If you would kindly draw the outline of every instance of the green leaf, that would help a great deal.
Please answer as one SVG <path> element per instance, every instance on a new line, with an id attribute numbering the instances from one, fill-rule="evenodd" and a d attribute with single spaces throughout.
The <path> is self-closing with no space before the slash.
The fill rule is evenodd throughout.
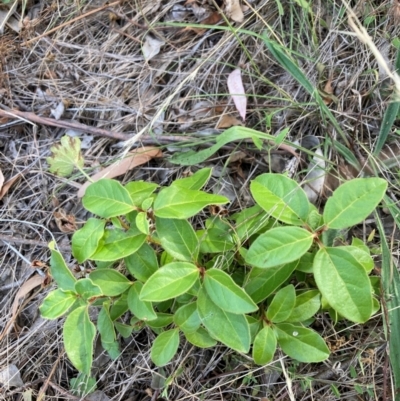
<path id="1" fill-rule="evenodd" d="M 154 203 L 154 212 L 157 217 L 166 218 L 186 219 L 195 215 L 205 207 L 211 205 L 218 205 L 225 204 L 229 202 L 227 198 L 222 196 L 209 194 L 201 191 L 187 189 L 177 186 L 170 186 L 170 187 L 162 189 L 158 195 Z"/>
<path id="2" fill-rule="evenodd" d="M 222 310 L 214 303 L 203 289 L 199 292 L 197 302 L 198 312 L 201 319 L 202 323 L 208 331 L 211 336 L 232 349 L 237 351 L 247 353 L 250 347 L 250 332 L 248 323 L 244 315 L 233 314 Z"/>
<path id="3" fill-rule="evenodd" d="M 179 343 L 179 329 L 173 329 L 164 332 L 159 335 L 152 344 L 150 357 L 154 364 L 159 367 L 164 366 L 174 357 L 178 349 Z"/>
<path id="4" fill-rule="evenodd" d="M 151 302 L 142 301 L 139 297 L 143 284 L 139 282 L 135 282 L 129 290 L 128 295 L 128 304 L 129 308 L 134 315 L 139 319 L 144 321 L 153 320 L 157 318 L 156 312 L 155 313 Z"/>
<path id="5" fill-rule="evenodd" d="M 133 330 L 132 326 L 114 321 L 113 323 L 117 331 L 123 338 L 127 338 L 131 336 Z"/>
<path id="6" fill-rule="evenodd" d="M 45 298 L 39 309 L 43 318 L 50 319 L 56 319 L 64 314 L 70 309 L 77 299 L 77 294 L 72 291 L 65 291 L 61 289 L 57 289 L 50 292 Z"/>
<path id="7" fill-rule="evenodd" d="M 323 214 L 324 222 L 329 228 L 337 229 L 341 229 L 353 226 L 363 221 L 369 214 L 373 212 L 382 199 L 387 189 L 387 181 L 383 179 L 374 177 L 372 178 L 362 178 L 354 179 L 343 184 L 336 189 L 326 203 Z"/>
<path id="8" fill-rule="evenodd" d="M 48 245 L 51 252 L 50 267 L 50 271 L 51 275 L 57 284 L 60 289 L 67 291 L 75 291 L 75 285 L 76 279 L 70 270 L 67 266 L 60 252 L 55 249 L 55 244 L 52 240 Z"/>
<path id="9" fill-rule="evenodd" d="M 124 259 L 126 266 L 130 273 L 137 279 L 144 282 L 153 274 L 158 270 L 158 263 L 156 254 L 153 248 L 146 243 L 142 243 L 144 244 L 137 250 L 137 252 L 130 255 Z"/>
<path id="10" fill-rule="evenodd" d="M 216 268 L 211 268 L 205 272 L 203 283 L 205 290 L 213 302 L 218 305 L 218 307 L 225 311 L 236 314 L 242 314 L 254 312 L 258 310 L 257 305 L 253 302 L 251 298 L 242 288 L 238 286 L 228 274 Z"/>
<path id="11" fill-rule="evenodd" d="M 89 320 L 88 306 L 81 306 L 70 313 L 65 321 L 63 329 L 63 338 L 65 350 L 69 359 L 73 365 L 78 371 L 89 375 L 91 370 L 93 357 L 93 344 L 96 332 L 95 325 Z"/>
<path id="12" fill-rule="evenodd" d="M 125 188 L 128 192 L 131 198 L 134 205 L 138 208 L 142 206 L 143 201 L 150 197 L 153 192 L 158 188 L 158 185 L 154 183 L 150 183 L 142 181 L 132 181 L 125 185 Z"/>
<path id="13" fill-rule="evenodd" d="M 269 363 L 273 358 L 276 350 L 277 344 L 276 336 L 271 327 L 265 326 L 257 335 L 254 341 L 252 353 L 253 358 L 256 364 L 265 365 Z"/>
<path id="14" fill-rule="evenodd" d="M 288 356 L 301 362 L 310 363 L 325 361 L 329 356 L 329 350 L 321 335 L 310 329 L 288 323 L 281 323 L 281 324 L 274 326 L 278 337 L 278 343 L 282 349 Z"/>
<path id="15" fill-rule="evenodd" d="M 244 288 L 247 294 L 249 294 L 255 303 L 259 303 L 266 299 L 269 296 L 287 280 L 296 268 L 298 261 L 284 265 L 266 269 L 252 268 Z"/>
<path id="16" fill-rule="evenodd" d="M 157 317 L 155 320 L 152 320 L 145 323 L 150 327 L 154 329 L 158 329 L 163 328 L 169 325 L 173 322 L 173 316 L 172 314 L 162 313 L 156 313 Z"/>
<path id="17" fill-rule="evenodd" d="M 362 264 L 358 262 L 352 254 L 344 249 L 334 248 L 325 248 L 319 250 L 314 259 L 314 277 L 319 289 L 328 302 L 339 314 L 353 322 L 362 323 L 368 320 L 372 313 L 372 288 L 367 274 Z"/>
<path id="18" fill-rule="evenodd" d="M 293 310 L 295 305 L 296 299 L 295 287 L 291 284 L 281 289 L 276 293 L 269 306 L 266 315 L 269 321 L 276 323 L 279 323 L 284 321 L 289 317 Z"/>
<path id="19" fill-rule="evenodd" d="M 110 269 L 105 269 L 103 270 L 97 270 L 93 271 L 89 274 L 89 278 L 93 283 L 99 287 L 104 295 L 109 296 L 117 296 L 121 294 L 127 290 L 132 284 L 125 276 L 118 272 L 114 270 Z"/>
<path id="20" fill-rule="evenodd" d="M 102 308 L 99 313 L 97 323 L 97 327 L 101 337 L 101 343 L 104 350 L 106 350 L 112 359 L 116 359 L 120 356 L 119 345 L 116 340 L 116 336 L 113 322 L 110 317 L 107 303 L 104 303 Z"/>
<path id="21" fill-rule="evenodd" d="M 235 245 L 232 234 L 233 232 L 231 226 L 226 222 L 222 220 L 218 219 L 214 221 L 209 221 L 212 219 L 208 219 L 206 223 L 210 222 L 208 225 L 206 229 L 197 231 L 196 234 L 200 243 L 200 252 L 204 254 L 207 253 L 217 253 L 226 252 L 233 249 Z"/>
<path id="22" fill-rule="evenodd" d="M 298 259 L 309 250 L 313 241 L 313 234 L 299 227 L 278 227 L 268 231 L 257 238 L 250 247 L 247 253 L 245 261 L 249 264 L 259 268 L 268 268 L 288 263 Z"/>
<path id="23" fill-rule="evenodd" d="M 367 251 L 363 248 L 358 247 L 354 246 L 341 246 L 335 248 L 343 249 L 352 254 L 357 261 L 363 266 L 365 270 L 368 274 L 373 270 L 375 266 L 374 261 L 371 256 L 369 252 L 369 248 Z"/>
<path id="24" fill-rule="evenodd" d="M 313 272 L 313 262 L 315 255 L 315 253 L 307 252 L 299 259 L 299 262 L 295 270 L 305 273 L 312 274 Z"/>
<path id="25" fill-rule="evenodd" d="M 128 231 L 120 230 L 121 229 L 106 230 L 97 250 L 91 257 L 93 259 L 99 261 L 114 261 L 125 257 L 137 251 L 142 246 L 147 236 L 141 232 L 135 227 L 131 227 Z"/>
<path id="26" fill-rule="evenodd" d="M 59 176 L 66 177 L 71 175 L 75 167 L 81 169 L 84 165 L 84 160 L 81 154 L 81 142 L 79 138 L 75 137 L 71 137 L 65 134 L 61 139 L 60 144 L 56 143 L 50 149 L 52 156 L 47 158 L 47 162 L 49 165 L 49 171 Z"/>
<path id="27" fill-rule="evenodd" d="M 95 285 L 89 278 L 82 278 L 75 283 L 75 289 L 76 293 L 80 295 L 83 299 L 87 300 L 93 297 L 97 297 L 103 295 L 103 294 L 99 286 Z"/>
<path id="28" fill-rule="evenodd" d="M 136 221 L 135 219 L 136 226 L 140 232 L 146 235 L 149 235 L 150 233 L 150 229 L 148 217 L 146 212 L 139 212 L 136 217 Z"/>
<path id="29" fill-rule="evenodd" d="M 249 325 L 250 331 L 251 343 L 253 343 L 255 339 L 256 335 L 257 335 L 261 328 L 262 323 L 260 319 L 257 319 L 251 316 L 247 315 L 246 314 L 246 319 Z"/>
<path id="30" fill-rule="evenodd" d="M 96 378 L 90 376 L 80 372 L 76 378 L 71 378 L 69 382 L 70 386 L 71 393 L 79 398 L 83 398 L 92 393 L 96 390 L 97 386 L 97 382 Z"/>
<path id="31" fill-rule="evenodd" d="M 204 168 L 199 170 L 192 175 L 191 176 L 175 180 L 170 186 L 177 186 L 183 188 L 194 190 L 200 190 L 208 181 L 211 176 L 212 170 L 211 168 Z"/>
<path id="32" fill-rule="evenodd" d="M 211 337 L 205 329 L 201 327 L 199 327 L 197 331 L 191 332 L 184 332 L 184 334 L 186 338 L 189 342 L 197 347 L 202 348 L 209 348 L 213 347 L 218 343 L 215 339 Z"/>
<path id="33" fill-rule="evenodd" d="M 255 206 L 245 209 L 240 212 L 233 215 L 232 218 L 236 223 L 235 229 L 235 233 L 242 241 L 246 240 L 256 233 L 260 231 L 275 221 L 269 219 L 268 213 L 263 210 L 260 206 L 256 205 Z"/>
<path id="34" fill-rule="evenodd" d="M 127 293 L 125 292 L 115 300 L 111 307 L 110 312 L 110 316 L 113 321 L 122 316 L 124 313 L 128 311 L 127 297 Z"/>
<path id="35" fill-rule="evenodd" d="M 92 213 L 104 218 L 109 218 L 126 214 L 134 210 L 135 207 L 128 191 L 117 181 L 110 179 L 102 179 L 89 185 L 82 200 L 83 206 Z"/>
<path id="36" fill-rule="evenodd" d="M 201 323 L 199 315 L 197 309 L 197 302 L 193 302 L 182 306 L 178 309 L 176 311 L 174 315 L 174 321 L 175 325 L 179 327 L 184 333 L 193 333 L 199 329 Z"/>
<path id="37" fill-rule="evenodd" d="M 319 290 L 309 290 L 297 296 L 294 308 L 289 316 L 286 320 L 286 322 L 302 322 L 312 317 L 317 313 L 321 306 L 320 295 Z"/>
<path id="38" fill-rule="evenodd" d="M 75 258 L 77 259 L 78 263 L 82 263 L 91 257 L 95 252 L 99 244 L 100 240 L 104 234 L 105 220 L 102 220 L 94 218 L 89 218 L 83 227 L 74 233 L 72 239 L 72 251 Z"/>
<path id="39" fill-rule="evenodd" d="M 141 300 L 153 302 L 160 302 L 174 298 L 188 291 L 194 284 L 199 276 L 199 269 L 193 264 L 185 262 L 172 262 L 162 267 L 149 278 L 144 285 L 141 292 L 140 297 Z"/>
<path id="40" fill-rule="evenodd" d="M 176 259 L 182 261 L 193 262 L 197 260 L 199 249 L 199 243 L 195 232 L 190 223 L 186 220 L 170 219 L 156 218 L 156 226 L 157 234 L 163 248 L 172 256 Z"/>
<path id="41" fill-rule="evenodd" d="M 283 175 L 277 174 L 267 173 L 259 176 L 251 182 L 250 189 L 253 196 L 258 205 L 262 207 L 267 212 L 280 221 L 290 224 L 301 225 L 306 221 L 310 208 L 310 204 L 306 194 L 295 181 Z"/>

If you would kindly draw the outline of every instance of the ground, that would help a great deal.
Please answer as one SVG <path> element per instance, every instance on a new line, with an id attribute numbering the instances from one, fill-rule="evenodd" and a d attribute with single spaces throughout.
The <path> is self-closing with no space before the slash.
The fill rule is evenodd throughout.
<path id="1" fill-rule="evenodd" d="M 0 4 L 0 171 L 12 185 L 3 187 L 0 203 L 0 310 L 0 372 L 14 364 L 22 377 L 13 388 L 0 387 L 0 399 L 17 400 L 61 399 L 80 399 L 71 393 L 69 382 L 77 373 L 64 354 L 61 332 L 63 320 L 47 321 L 40 317 L 38 307 L 53 285 L 21 287 L 39 269 L 50 262 L 47 244 L 54 239 L 70 265 L 74 266 L 70 245 L 71 235 L 88 217 L 76 192 L 87 179 L 77 171 L 68 179 L 49 171 L 50 148 L 66 133 L 81 137 L 85 172 L 91 176 L 128 151 L 148 145 L 161 150 L 163 154 L 120 176 L 123 182 L 142 179 L 164 185 L 205 165 L 215 169 L 209 189 L 230 198 L 229 213 L 239 210 L 250 203 L 249 181 L 262 172 L 284 170 L 291 155 L 284 146 L 264 144 L 259 148 L 247 140 L 228 143 L 208 160 L 187 168 L 168 159 L 189 149 L 200 150 L 211 146 L 218 135 L 231 126 L 243 126 L 274 135 L 284 134 L 285 144 L 304 141 L 304 137 L 318 137 L 329 170 L 330 184 L 320 194 L 316 205 L 322 208 L 328 193 L 341 181 L 365 174 L 380 174 L 391 182 L 391 197 L 395 201 L 399 149 L 395 140 L 400 128 L 397 111 L 388 123 L 389 138 L 385 137 L 382 120 L 397 86 L 392 74 L 399 45 L 399 2 L 363 0 L 351 3 L 353 15 L 347 10 L 344 1 L 230 0 L 165 1 L 161 0 L 101 1 L 27 1 Z M 165 368 L 154 368 L 148 355 L 154 334 L 146 330 L 122 340 L 123 356 L 114 362 L 97 351 L 94 372 L 100 393 L 114 400 L 334 400 L 394 400 L 383 313 L 379 313 L 365 325 L 333 324 L 327 315 L 319 318 L 319 331 L 327 339 L 333 355 L 325 364 L 298 364 L 278 352 L 270 366 L 258 367 L 250 359 L 219 346 L 204 351 L 182 343 L 178 357 Z M 271 39 L 287 50 L 314 90 L 319 92 L 323 107 L 266 44 Z M 231 72 L 239 68 L 247 102 L 244 121 L 233 101 L 227 82 Z M 350 233 L 370 242 L 377 250 L 381 241 L 372 218 Z M 390 213 L 383 220 L 393 256 L 398 257 L 398 237 Z M 370 41 L 355 32 L 348 15 L 369 33 Z M 384 153 L 371 155 L 381 140 Z M 380 257 L 377 251 L 376 268 L 379 273 Z M 301 181 L 301 171 L 293 174 Z"/>

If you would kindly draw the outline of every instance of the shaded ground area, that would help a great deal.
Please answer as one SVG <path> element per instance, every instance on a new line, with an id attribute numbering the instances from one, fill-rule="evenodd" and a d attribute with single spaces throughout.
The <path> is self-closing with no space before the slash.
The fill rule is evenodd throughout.
<path id="1" fill-rule="evenodd" d="M 76 265 L 71 256 L 70 239 L 73 232 L 89 217 L 76 194 L 86 178 L 77 173 L 68 180 L 50 173 L 46 159 L 51 155 L 50 149 L 66 132 L 61 122 L 72 124 L 68 132 L 82 139 L 86 173 L 92 174 L 109 164 L 127 149 L 150 145 L 162 148 L 165 157 L 155 159 L 121 177 L 124 182 L 139 179 L 165 184 L 200 167 L 181 167 L 168 161 L 169 156 L 189 149 L 204 149 L 225 129 L 238 124 L 275 135 L 288 127 L 287 139 L 293 141 L 309 136 L 319 137 L 333 177 L 352 178 L 359 173 L 331 143 L 343 141 L 309 95 L 269 53 L 262 39 L 248 33 L 263 34 L 288 48 L 314 87 L 318 89 L 340 125 L 361 168 L 371 156 L 393 83 L 372 53 L 349 29 L 345 5 L 341 3 L 322 0 L 313 3 L 272 0 L 243 2 L 244 20 L 239 23 L 228 1 L 134 1 L 116 2 L 46 1 L 16 2 L 13 17 L 0 37 L 0 111 L 7 112 L 0 114 L 0 167 L 6 179 L 19 176 L 0 201 L 0 371 L 14 363 L 22 376 L 16 388 L 0 388 L 0 399 L 21 400 L 22 391 L 33 389 L 32 399 L 39 399 L 38 394 L 46 394 L 46 399 L 78 399 L 71 394 L 68 381 L 77 375 L 64 354 L 61 335 L 62 321 L 45 321 L 39 315 L 38 307 L 51 287 L 29 289 L 18 303 L 18 288 L 35 274 L 31 262 L 47 264 L 49 260 L 48 241 L 55 240 L 72 268 Z M 177 358 L 165 368 L 153 368 L 148 353 L 155 334 L 146 330 L 121 341 L 124 356 L 113 362 L 98 351 L 94 373 L 100 390 L 112 400 L 289 400 L 318 400 L 390 400 L 391 377 L 381 313 L 365 325 L 333 324 L 329 318 L 321 315 L 315 326 L 328 342 L 333 353 L 327 363 L 312 365 L 298 364 L 279 354 L 270 366 L 257 367 L 245 356 L 236 354 L 220 346 L 206 351 L 182 344 Z M 209 189 L 231 198 L 230 213 L 251 203 L 248 187 L 250 180 L 262 172 L 283 170 L 290 155 L 267 144 L 259 148 L 245 141 L 229 144 L 203 165 L 215 167 Z M 359 1 L 351 5 L 391 69 L 394 63 L 399 32 L 396 10 L 390 2 Z M 227 88 L 228 74 L 239 67 L 247 98 L 246 122 L 242 122 Z M 398 145 L 394 142 L 383 150 L 390 162 L 378 164 L 377 170 L 391 181 L 394 200 L 398 176 Z M 373 220 L 349 233 L 379 245 Z M 392 220 L 386 217 L 387 234 L 391 240 L 393 256 L 398 256 L 398 241 Z M 34 114 L 38 119 L 19 117 L 12 117 L 13 110 Z M 127 142 L 105 137 L 106 132 L 126 137 Z M 84 131 L 76 129 L 76 122 L 88 127 Z M 222 29 L 209 29 L 206 25 L 217 25 Z M 392 131 L 399 127 L 397 117 Z M 55 120 L 52 127 L 45 118 Z"/>

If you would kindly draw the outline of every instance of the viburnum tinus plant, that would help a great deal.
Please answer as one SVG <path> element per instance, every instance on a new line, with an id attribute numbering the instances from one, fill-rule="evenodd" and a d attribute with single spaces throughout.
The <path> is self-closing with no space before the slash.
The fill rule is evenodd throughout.
<path id="1" fill-rule="evenodd" d="M 202 169 L 189 177 L 176 180 L 168 188 L 141 181 L 123 185 L 115 180 L 103 179 L 89 186 L 83 199 L 83 206 L 97 217 L 91 217 L 72 237 L 73 255 L 78 263 L 92 266 L 84 277 L 77 279 L 67 266 L 61 254 L 51 245 L 51 274 L 58 288 L 48 294 L 40 308 L 42 316 L 51 320 L 67 314 L 63 329 L 63 338 L 66 352 L 71 362 L 81 374 L 90 375 L 95 337 L 99 333 L 102 346 L 113 359 L 120 355 L 118 335 L 125 337 L 146 327 L 158 334 L 151 347 L 151 358 L 156 366 L 165 365 L 174 357 L 183 338 L 198 347 L 213 347 L 219 342 L 241 353 L 251 352 L 256 364 L 265 364 L 272 360 L 277 347 L 292 358 L 304 362 L 319 362 L 329 357 L 329 350 L 323 338 L 311 328 L 316 314 L 326 310 L 334 320 L 343 319 L 358 323 L 366 322 L 380 307 L 376 297 L 377 279 L 370 276 L 374 264 L 368 248 L 361 240 L 353 239 L 350 245 L 334 246 L 334 240 L 345 229 L 361 222 L 377 207 L 387 189 L 387 182 L 379 178 L 354 179 L 341 185 L 327 201 L 322 214 L 309 202 L 303 189 L 293 180 L 281 174 L 261 174 L 249 185 L 255 205 L 230 216 L 210 215 L 202 211 L 206 206 L 228 204 L 227 198 L 202 191 L 211 174 L 211 169 Z"/>

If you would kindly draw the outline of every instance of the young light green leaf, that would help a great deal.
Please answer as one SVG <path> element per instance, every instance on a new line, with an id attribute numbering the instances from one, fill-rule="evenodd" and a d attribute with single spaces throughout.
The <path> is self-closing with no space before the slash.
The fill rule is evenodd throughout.
<path id="1" fill-rule="evenodd" d="M 89 279 L 96 285 L 100 288 L 103 294 L 107 296 L 117 296 L 121 294 L 127 290 L 132 284 L 124 275 L 120 273 L 115 270 L 109 269 L 105 269 L 103 270 L 96 270 L 92 271 L 89 275 Z"/>
<path id="2" fill-rule="evenodd" d="M 89 218 L 88 220 L 82 228 L 75 232 L 72 238 L 72 248 L 73 254 L 76 259 L 78 263 L 82 263 L 91 257 L 95 252 L 104 233 L 105 220 L 102 220 L 94 218 Z"/>
<path id="3" fill-rule="evenodd" d="M 203 283 L 205 289 L 208 295 L 214 303 L 218 305 L 218 307 L 227 312 L 235 314 L 242 314 L 254 312 L 258 310 L 257 306 L 246 292 L 234 282 L 230 275 L 221 270 L 215 268 L 211 268 L 205 272 Z"/>
<path id="4" fill-rule="evenodd" d="M 99 244 L 98 248 L 91 258 L 98 261 L 114 261 L 125 257 L 136 252 L 141 247 L 145 241 L 146 235 L 144 234 L 135 227 L 131 227 L 128 231 L 120 230 L 121 229 L 106 230 L 104 235 Z"/>
<path id="5" fill-rule="evenodd" d="M 272 268 L 266 269 L 252 268 L 245 285 L 244 288 L 247 294 L 249 294 L 255 303 L 259 303 L 266 299 L 269 296 L 287 280 L 296 268 L 297 264 L 297 261 L 281 266 L 277 266 Z"/>
<path id="6" fill-rule="evenodd" d="M 199 292 L 197 302 L 198 312 L 202 323 L 208 331 L 211 336 L 232 349 L 237 351 L 247 353 L 250 347 L 250 332 L 248 323 L 244 315 L 233 314 L 222 310 L 215 304 L 207 294 L 204 289 Z"/>
<path id="7" fill-rule="evenodd" d="M 149 235 L 150 233 L 149 222 L 146 212 L 139 212 L 136 217 L 135 224 L 136 222 L 136 226 L 140 232 L 146 235 Z"/>
<path id="8" fill-rule="evenodd" d="M 75 283 L 75 289 L 76 293 L 80 295 L 83 299 L 87 300 L 93 297 L 97 297 L 103 295 L 103 294 L 99 286 L 95 285 L 89 278 L 82 278 Z"/>
<path id="9" fill-rule="evenodd" d="M 279 323 L 285 321 L 289 317 L 293 310 L 295 305 L 296 299 L 296 295 L 294 287 L 291 283 L 290 285 L 284 287 L 277 292 L 273 298 L 268 308 L 266 315 L 268 320 L 274 323 Z"/>
<path id="10" fill-rule="evenodd" d="M 129 193 L 118 181 L 110 179 L 100 179 L 100 180 L 89 185 L 82 200 L 83 206 L 92 213 L 104 218 L 109 218 L 126 214 L 134 210 L 135 207 Z"/>
<path id="11" fill-rule="evenodd" d="M 252 194 L 258 205 L 262 207 L 267 212 L 277 219 L 288 224 L 301 225 L 306 221 L 310 208 L 310 204 L 306 194 L 300 186 L 293 180 L 283 175 L 270 173 L 266 173 L 259 176 L 251 182 L 250 189 Z"/>
<path id="12" fill-rule="evenodd" d="M 277 227 L 262 234 L 252 243 L 246 255 L 246 262 L 251 265 L 260 268 L 268 268 L 288 263 L 298 259 L 309 250 L 313 241 L 313 234 L 302 228 L 298 227 Z"/>
<path id="13" fill-rule="evenodd" d="M 193 333 L 199 329 L 201 323 L 199 315 L 197 309 L 197 302 L 192 302 L 182 306 L 175 312 L 174 317 L 174 321 L 175 325 L 179 327 L 184 333 Z"/>
<path id="14" fill-rule="evenodd" d="M 229 202 L 227 198 L 222 196 L 209 194 L 201 191 L 187 189 L 177 186 L 170 186 L 170 187 L 162 189 L 158 195 L 154 203 L 154 212 L 157 217 L 166 218 L 186 219 L 195 215 L 205 207 L 211 205 L 218 205 L 225 204 Z"/>
<path id="15" fill-rule="evenodd" d="M 301 362 L 310 363 L 325 361 L 329 356 L 329 350 L 321 335 L 310 329 L 288 323 L 282 323 L 274 326 L 278 337 L 278 343 L 282 349 L 288 356 Z"/>
<path id="16" fill-rule="evenodd" d="M 155 320 L 157 317 L 156 313 L 155 313 L 151 302 L 142 301 L 139 297 L 143 284 L 139 282 L 135 282 L 129 290 L 128 295 L 128 304 L 129 308 L 134 315 L 139 319 L 145 321 L 151 320 Z"/>
<path id="17" fill-rule="evenodd" d="M 97 382 L 96 378 L 90 376 L 82 373 L 79 373 L 76 378 L 71 378 L 69 382 L 70 388 L 71 393 L 79 398 L 83 398 L 92 393 L 96 390 L 97 386 Z"/>
<path id="18" fill-rule="evenodd" d="M 269 363 L 273 358 L 276 350 L 277 344 L 276 336 L 271 327 L 265 326 L 257 335 L 254 341 L 252 353 L 253 358 L 256 364 L 265 365 Z"/>
<path id="19" fill-rule="evenodd" d="M 321 306 L 320 298 L 320 294 L 318 290 L 311 290 L 303 293 L 297 296 L 295 305 L 290 315 L 286 320 L 286 322 L 303 322 L 308 319 L 312 317 L 317 313 Z"/>
<path id="20" fill-rule="evenodd" d="M 75 167 L 82 168 L 84 164 L 84 160 L 81 154 L 81 142 L 79 138 L 65 135 L 61 139 L 60 144 L 56 143 L 50 149 L 52 156 L 47 158 L 47 162 L 49 165 L 49 171 L 59 176 L 66 177 L 71 175 Z"/>
<path id="21" fill-rule="evenodd" d="M 130 273 L 137 279 L 144 282 L 153 274 L 158 270 L 158 263 L 156 254 L 153 248 L 146 243 L 142 243 L 144 244 L 137 250 L 137 252 L 130 255 L 124 259 L 126 266 Z"/>
<path id="22" fill-rule="evenodd" d="M 102 347 L 106 350 L 112 359 L 118 358 L 120 354 L 118 342 L 116 340 L 116 336 L 113 322 L 110 317 L 109 312 L 109 305 L 105 302 L 99 313 L 97 323 L 97 327 L 100 334 Z"/>
<path id="23" fill-rule="evenodd" d="M 93 357 L 93 344 L 96 332 L 95 325 L 89 320 L 88 306 L 81 306 L 70 313 L 65 321 L 63 329 L 63 338 L 65 350 L 70 361 L 77 370 L 88 375 L 89 375 L 91 370 Z"/>
<path id="24" fill-rule="evenodd" d="M 351 321 L 359 323 L 363 323 L 369 319 L 372 313 L 372 290 L 369 278 L 362 264 L 358 262 L 352 254 L 344 249 L 334 248 L 323 248 L 318 251 L 314 259 L 313 271 L 315 280 L 319 289 L 330 305 L 333 308 L 341 315 Z"/>
<path id="25" fill-rule="evenodd" d="M 132 200 L 133 204 L 137 207 L 141 207 L 143 201 L 150 197 L 154 191 L 158 188 L 158 185 L 154 183 L 150 183 L 142 181 L 133 181 L 126 184 L 125 188 L 128 192 Z"/>
<path id="26" fill-rule="evenodd" d="M 164 366 L 173 358 L 176 353 L 178 349 L 179 343 L 179 329 L 174 329 L 163 332 L 159 335 L 152 344 L 150 357 L 154 364 L 159 367 Z"/>
<path id="27" fill-rule="evenodd" d="M 204 168 L 199 170 L 192 175 L 191 176 L 175 180 L 170 186 L 176 186 L 192 190 L 200 190 L 208 181 L 211 176 L 212 170 L 211 168 Z"/>
<path id="28" fill-rule="evenodd" d="M 49 243 L 49 248 L 51 251 L 50 267 L 50 271 L 51 275 L 56 282 L 59 288 L 66 291 L 75 291 L 75 285 L 76 279 L 70 270 L 67 266 L 60 252 L 55 249 L 55 244 L 53 241 Z"/>
<path id="29" fill-rule="evenodd" d="M 194 284 L 199 276 L 199 269 L 193 264 L 185 262 L 172 262 L 162 267 L 153 274 L 146 282 L 143 287 L 139 298 L 144 301 L 159 302 L 174 298 L 188 291 Z"/>
<path id="30" fill-rule="evenodd" d="M 70 309 L 77 299 L 77 294 L 72 291 L 65 291 L 61 289 L 57 289 L 50 292 L 45 298 L 39 309 L 43 318 L 48 319 L 55 319 L 61 316 L 65 313 Z"/>
<path id="31" fill-rule="evenodd" d="M 375 266 L 374 261 L 371 256 L 369 250 L 370 249 L 366 250 L 365 249 L 357 246 L 339 246 L 338 249 L 343 249 L 351 253 L 354 257 L 364 268 L 368 274 L 373 270 Z"/>
<path id="32" fill-rule="evenodd" d="M 156 230 L 162 246 L 168 253 L 176 259 L 181 261 L 194 262 L 197 260 L 199 249 L 199 245 L 197 237 L 191 224 L 185 220 L 157 218 L 156 219 Z"/>
<path id="33" fill-rule="evenodd" d="M 173 321 L 173 316 L 172 314 L 164 313 L 156 313 L 157 317 L 155 320 L 152 320 L 145 323 L 150 327 L 154 329 L 158 329 L 163 328 L 170 325 Z"/>
<path id="34" fill-rule="evenodd" d="M 326 203 L 323 214 L 324 222 L 328 228 L 341 229 L 353 226 L 363 221 L 369 214 L 373 212 L 376 207 L 382 199 L 386 191 L 388 184 L 386 180 L 380 178 L 373 177 L 369 178 L 360 178 L 351 180 L 343 184 L 336 189 Z"/>
<path id="35" fill-rule="evenodd" d="M 199 327 L 197 331 L 191 332 L 184 332 L 184 334 L 186 338 L 189 342 L 197 347 L 202 348 L 209 348 L 214 347 L 217 343 L 217 341 L 209 335 L 207 331 L 203 327 Z"/>

